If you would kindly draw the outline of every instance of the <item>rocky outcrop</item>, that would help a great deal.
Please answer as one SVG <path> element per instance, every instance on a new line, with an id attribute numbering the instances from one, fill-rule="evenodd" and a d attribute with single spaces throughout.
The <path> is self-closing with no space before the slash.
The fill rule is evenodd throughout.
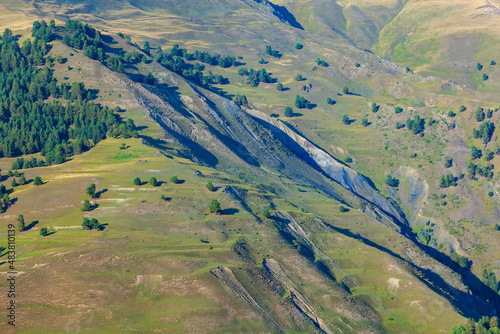
<path id="1" fill-rule="evenodd" d="M 274 132 L 276 136 L 292 150 L 299 154 L 307 154 L 307 158 L 316 165 L 316 168 L 343 187 L 367 202 L 372 203 L 374 207 L 367 206 L 367 213 L 374 211 L 378 208 L 382 213 L 391 217 L 397 225 L 407 226 L 408 223 L 404 213 L 393 200 L 382 195 L 378 191 L 370 180 L 349 167 L 341 163 L 324 151 L 290 128 L 284 123 L 256 110 L 248 109 L 247 113 L 260 120 L 262 125 L 267 126 Z M 377 215 L 372 214 L 375 218 L 380 219 Z M 296 152 L 299 148 L 303 152 Z"/>

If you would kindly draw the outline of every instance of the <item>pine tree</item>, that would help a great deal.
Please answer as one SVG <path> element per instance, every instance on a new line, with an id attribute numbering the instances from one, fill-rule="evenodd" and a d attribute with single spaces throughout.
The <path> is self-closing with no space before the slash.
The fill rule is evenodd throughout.
<path id="1" fill-rule="evenodd" d="M 22 174 L 19 179 L 19 184 L 22 185 L 26 184 L 27 181 L 24 175 L 25 174 Z"/>

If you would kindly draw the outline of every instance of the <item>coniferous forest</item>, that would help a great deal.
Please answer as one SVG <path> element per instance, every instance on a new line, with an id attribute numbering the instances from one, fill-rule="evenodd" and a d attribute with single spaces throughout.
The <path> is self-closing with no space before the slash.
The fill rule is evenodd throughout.
<path id="1" fill-rule="evenodd" d="M 96 97 L 94 93 L 86 88 L 82 82 L 75 82 L 71 84 L 59 83 L 53 76 L 53 59 L 47 55 L 50 50 L 50 43 L 55 27 L 52 20 L 48 26 L 44 21 L 34 21 L 32 32 L 33 40 L 27 39 L 20 46 L 17 39 L 10 30 L 6 29 L 0 39 L 0 126 L 2 133 L 0 137 L 0 157 L 12 157 L 40 152 L 45 158 L 47 164 L 61 163 L 69 156 L 82 153 L 106 138 L 108 134 L 115 136 L 137 136 L 133 122 L 124 123 L 113 110 L 93 103 Z M 93 28 L 87 27 L 73 21 L 68 26 L 68 32 L 74 31 L 69 41 L 76 46 L 87 44 L 88 34 L 94 32 L 95 37 L 100 37 Z M 96 49 L 96 54 L 101 54 L 101 49 Z M 83 34 L 82 30 L 91 32 Z M 97 47 L 101 43 L 98 38 Z"/>

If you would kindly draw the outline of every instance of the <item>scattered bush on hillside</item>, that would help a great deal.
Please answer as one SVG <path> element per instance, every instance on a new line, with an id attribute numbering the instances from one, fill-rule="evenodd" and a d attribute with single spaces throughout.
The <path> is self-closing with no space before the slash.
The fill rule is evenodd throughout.
<path id="1" fill-rule="evenodd" d="M 27 181 L 24 174 L 23 173 L 20 177 L 18 183 L 19 181 L 19 185 L 24 185 L 28 182 Z"/>
<path id="2" fill-rule="evenodd" d="M 350 94 L 349 88 L 346 86 L 344 86 L 343 89 L 343 93 L 347 95 Z"/>
<path id="3" fill-rule="evenodd" d="M 421 118 L 419 117 L 421 116 L 416 115 L 413 120 L 409 118 L 408 118 L 406 123 L 406 127 L 414 133 L 412 134 L 417 134 L 422 133 L 425 129 L 425 120 Z"/>
<path id="4" fill-rule="evenodd" d="M 485 73 L 483 73 L 482 78 L 483 81 L 487 81 L 489 78 L 487 74 Z"/>
<path id="5" fill-rule="evenodd" d="M 90 211 L 92 210 L 92 206 L 88 200 L 86 199 L 85 199 L 81 208 L 82 211 Z"/>
<path id="6" fill-rule="evenodd" d="M 399 185 L 400 181 L 392 176 L 393 175 L 388 174 L 386 177 L 385 182 L 388 186 L 397 188 Z"/>
<path id="7" fill-rule="evenodd" d="M 284 89 L 282 83 L 278 83 L 276 88 L 277 88 L 278 91 L 283 91 Z"/>
<path id="8" fill-rule="evenodd" d="M 474 146 L 472 146 L 471 149 L 471 155 L 474 160 L 480 159 L 482 156 L 482 150 L 477 148 Z"/>
<path id="9" fill-rule="evenodd" d="M 478 62 L 476 66 L 477 70 L 480 71 L 482 70 L 483 66 Z"/>
<path id="10" fill-rule="evenodd" d="M 149 43 L 148 41 L 144 41 L 143 48 L 144 52 L 149 55 L 150 55 L 150 48 Z"/>
<path id="11" fill-rule="evenodd" d="M 244 95 L 237 94 L 234 98 L 234 101 L 236 105 L 241 106 L 247 106 L 248 104 L 247 97 Z"/>
<path id="12" fill-rule="evenodd" d="M 488 149 L 485 149 L 484 154 L 486 161 L 491 161 L 494 157 L 494 152 Z"/>
<path id="13" fill-rule="evenodd" d="M 342 213 L 350 211 L 350 209 L 345 207 L 346 206 L 340 205 L 339 207 L 339 211 Z"/>
<path id="14" fill-rule="evenodd" d="M 18 228 L 19 232 L 23 232 L 25 228 L 25 223 L 24 216 L 21 214 L 20 214 L 17 219 L 18 224 Z"/>
<path id="15" fill-rule="evenodd" d="M 342 122 L 347 125 L 350 125 L 351 121 L 348 116 L 349 115 L 345 114 L 342 117 Z"/>
<path id="16" fill-rule="evenodd" d="M 311 106 L 309 101 L 302 96 L 298 95 L 296 95 L 295 104 L 296 107 L 301 109 L 304 108 L 310 108 Z"/>
<path id="17" fill-rule="evenodd" d="M 287 117 L 292 117 L 293 115 L 293 109 L 290 107 L 288 106 L 284 108 L 284 116 Z"/>
<path id="18" fill-rule="evenodd" d="M 269 219 L 270 217 L 271 219 L 271 214 L 268 209 L 264 209 L 263 211 L 263 215 L 264 217 Z"/>
<path id="19" fill-rule="evenodd" d="M 47 236 L 48 234 L 48 229 L 46 227 L 42 227 L 40 230 L 39 234 L 42 236 Z"/>
<path id="20" fill-rule="evenodd" d="M 302 81 L 303 79 L 302 75 L 301 74 L 298 74 L 293 78 L 297 81 Z"/>
<path id="21" fill-rule="evenodd" d="M 447 117 L 452 117 L 452 118 L 456 116 L 456 115 L 453 111 L 449 111 L 447 115 L 449 116 Z"/>
<path id="22" fill-rule="evenodd" d="M 360 66 L 360 64 L 356 62 L 355 65 L 356 68 L 359 68 Z"/>
<path id="23" fill-rule="evenodd" d="M 361 124 L 365 127 L 369 126 L 370 125 L 370 121 L 369 123 L 368 118 L 364 117 L 365 118 L 362 118 Z"/>
<path id="24" fill-rule="evenodd" d="M 175 175 L 171 177 L 170 180 L 171 182 L 176 184 L 179 183 L 180 183 L 180 181 L 177 176 L 178 175 Z"/>
<path id="25" fill-rule="evenodd" d="M 336 101 L 329 97 L 327 99 L 327 104 L 332 105 L 333 105 L 337 102 Z"/>
<path id="26" fill-rule="evenodd" d="M 403 108 L 399 107 L 397 107 L 396 106 L 395 111 L 396 114 L 401 113 L 403 112 Z"/>
<path id="27" fill-rule="evenodd" d="M 16 187 L 17 185 L 18 187 L 18 184 L 15 178 L 13 178 L 11 184 L 12 188 Z"/>
<path id="28" fill-rule="evenodd" d="M 210 213 L 214 213 L 220 215 L 218 214 L 222 214 L 222 210 L 220 206 L 220 204 L 216 199 L 212 199 L 210 204 L 209 207 Z"/>
<path id="29" fill-rule="evenodd" d="M 485 118 L 485 114 L 483 110 L 484 109 L 480 107 L 476 110 L 475 115 L 475 117 L 477 122 L 482 122 Z"/>
<path id="30" fill-rule="evenodd" d="M 493 111 L 492 109 L 488 109 L 486 114 L 486 118 L 490 119 L 493 115 Z"/>
<path id="31" fill-rule="evenodd" d="M 86 230 L 90 230 L 94 229 L 96 230 L 100 230 L 100 225 L 97 219 L 95 218 L 91 218 L 91 219 L 84 217 L 81 226 Z"/>
<path id="32" fill-rule="evenodd" d="M 459 112 L 464 112 L 467 108 L 463 105 L 459 107 Z"/>
<path id="33" fill-rule="evenodd" d="M 496 231 L 500 231 L 500 225 L 499 224 L 495 224 L 494 228 Z"/>
<path id="34" fill-rule="evenodd" d="M 456 186 L 458 178 L 454 176 L 452 176 L 454 175 L 450 173 L 446 175 L 442 175 L 439 180 L 439 186 L 442 188 L 446 188 L 452 186 Z"/>
<path id="35" fill-rule="evenodd" d="M 473 137 L 476 138 L 482 138 L 485 145 L 490 142 L 495 129 L 495 125 L 489 121 L 486 121 L 480 125 L 479 130 L 473 129 Z"/>
<path id="36" fill-rule="evenodd" d="M 151 184 L 149 185 L 156 186 L 158 185 L 158 181 L 157 181 L 156 177 L 151 177 L 149 183 Z"/>
<path id="37" fill-rule="evenodd" d="M 215 191 L 215 188 L 212 182 L 210 181 L 208 181 L 206 185 L 207 190 L 211 191 L 211 192 Z"/>
<path id="38" fill-rule="evenodd" d="M 326 61 L 322 60 L 318 57 L 316 60 L 317 64 L 324 67 L 328 67 L 329 65 Z"/>
<path id="39" fill-rule="evenodd" d="M 36 176 L 34 179 L 33 184 L 36 186 L 42 185 L 43 183 L 42 178 L 40 176 Z"/>
<path id="40" fill-rule="evenodd" d="M 379 109 L 379 106 L 374 102 L 373 104 L 372 102 L 371 109 L 372 113 L 376 113 Z"/>
<path id="41" fill-rule="evenodd" d="M 91 198 L 95 198 L 96 196 L 96 185 L 93 183 L 89 185 L 86 189 L 86 194 L 90 196 Z"/>
<path id="42" fill-rule="evenodd" d="M 303 45 L 299 43 L 296 43 L 295 48 L 300 50 L 301 49 L 303 48 Z"/>
<path id="43" fill-rule="evenodd" d="M 453 161 L 453 159 L 451 157 L 447 156 L 444 159 L 444 166 L 445 168 L 449 168 L 452 167 Z"/>
<path id="44" fill-rule="evenodd" d="M 273 80 L 270 75 L 265 69 L 255 70 L 252 67 L 249 71 L 245 68 L 240 68 L 238 72 L 240 76 L 247 76 L 247 84 L 253 86 L 251 87 L 256 87 L 258 86 L 260 82 L 269 83 L 271 83 Z"/>
<path id="45" fill-rule="evenodd" d="M 278 50 L 273 50 L 271 46 L 267 45 L 269 46 L 266 46 L 266 54 L 270 55 L 274 57 L 279 58 L 281 57 L 281 55 Z"/>

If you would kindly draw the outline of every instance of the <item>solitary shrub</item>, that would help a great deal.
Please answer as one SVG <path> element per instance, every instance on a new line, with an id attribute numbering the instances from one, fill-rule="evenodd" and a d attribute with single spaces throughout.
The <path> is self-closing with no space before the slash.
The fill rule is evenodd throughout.
<path id="1" fill-rule="evenodd" d="M 369 124 L 368 117 L 367 119 L 366 117 L 362 119 L 362 122 L 361 122 L 364 127 L 365 127 L 369 126 L 370 122 Z"/>
<path id="2" fill-rule="evenodd" d="M 500 231 L 500 225 L 499 224 L 495 224 L 494 228 L 496 231 Z"/>
<path id="3" fill-rule="evenodd" d="M 342 117 L 342 122 L 347 125 L 351 124 L 350 123 L 350 120 L 347 114 L 344 114 Z"/>
<path id="4" fill-rule="evenodd" d="M 279 91 L 283 91 L 283 87 L 282 83 L 278 83 L 277 86 L 277 90 Z"/>
<path id="5" fill-rule="evenodd" d="M 355 63 L 355 67 L 359 68 L 360 66 L 360 64 L 359 63 Z"/>
<path id="6" fill-rule="evenodd" d="M 376 103 L 372 103 L 371 110 L 374 114 L 375 113 L 378 111 L 379 107 Z"/>
<path id="7" fill-rule="evenodd" d="M 344 86 L 343 91 L 344 94 L 349 94 L 350 92 L 349 93 L 349 88 L 346 86 Z"/>
<path id="8" fill-rule="evenodd" d="M 46 227 L 42 227 L 40 230 L 40 232 L 39 232 L 41 236 L 46 236 L 48 233 L 48 231 Z"/>
<path id="9" fill-rule="evenodd" d="M 395 111 L 396 114 L 401 113 L 403 112 L 403 108 L 399 107 L 397 107 L 396 106 Z"/>
<path id="10" fill-rule="evenodd" d="M 11 184 L 11 185 L 13 188 L 17 186 L 18 184 L 15 178 L 13 178 Z"/>
<path id="11" fill-rule="evenodd" d="M 461 107 L 460 105 L 459 112 L 464 112 L 467 108 L 463 105 Z"/>
<path id="12" fill-rule="evenodd" d="M 151 184 L 149 185 L 156 186 L 158 185 L 158 181 L 157 181 L 156 177 L 151 177 L 149 183 Z"/>
<path id="13" fill-rule="evenodd" d="M 24 174 L 20 176 L 19 180 L 19 184 L 22 185 L 26 184 L 27 181 L 24 175 Z"/>
<path id="14" fill-rule="evenodd" d="M 294 79 L 297 81 L 301 81 L 303 78 L 301 74 L 297 74 Z"/>
<path id="15" fill-rule="evenodd" d="M 303 48 L 303 45 L 299 43 L 296 43 L 295 48 L 300 50 L 301 49 Z"/>
<path id="16" fill-rule="evenodd" d="M 138 177 L 136 177 L 133 182 L 135 183 L 133 184 L 138 186 L 142 184 L 140 183 L 142 183 L 140 178 Z"/>
<path id="17" fill-rule="evenodd" d="M 487 74 L 485 73 L 483 73 L 482 79 L 483 81 L 487 81 L 489 78 Z"/>
<path id="18" fill-rule="evenodd" d="M 477 70 L 480 71 L 482 70 L 483 66 L 478 62 L 476 66 Z"/>
<path id="19" fill-rule="evenodd" d="M 172 182 L 177 184 L 178 182 L 179 184 L 179 180 L 177 176 L 178 175 L 175 175 L 171 177 L 170 180 Z"/>
<path id="20" fill-rule="evenodd" d="M 292 117 L 293 115 L 293 109 L 291 107 L 287 106 L 286 108 L 285 106 L 284 112 L 284 116 L 288 117 Z"/>
<path id="21" fill-rule="evenodd" d="M 268 209 L 264 209 L 263 212 L 264 217 L 266 218 L 270 218 L 271 216 L 271 215 Z"/>
<path id="22" fill-rule="evenodd" d="M 332 105 L 333 105 L 337 102 L 336 101 L 329 97 L 327 99 L 327 104 Z"/>
<path id="23" fill-rule="evenodd" d="M 448 117 L 452 117 L 452 118 L 456 116 L 456 115 L 453 111 L 449 111 L 448 113 Z"/>

